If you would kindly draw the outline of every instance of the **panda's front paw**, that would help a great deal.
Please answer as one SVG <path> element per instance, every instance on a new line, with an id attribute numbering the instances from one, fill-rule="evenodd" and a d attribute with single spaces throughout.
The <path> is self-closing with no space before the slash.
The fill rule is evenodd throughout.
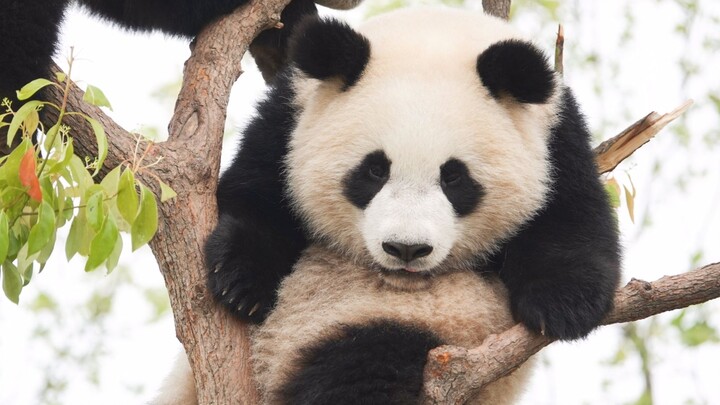
<path id="1" fill-rule="evenodd" d="M 275 280 L 268 277 L 263 277 L 258 274 L 258 270 L 248 258 L 237 257 L 228 262 L 216 263 L 209 270 L 207 284 L 215 299 L 230 311 L 230 313 L 246 321 L 258 323 L 263 322 L 276 302 L 276 290 L 280 280 Z"/>
<path id="2" fill-rule="evenodd" d="M 537 290 L 511 294 L 511 305 L 513 314 L 516 319 L 526 325 L 529 329 L 542 334 L 553 339 L 572 340 L 586 337 L 593 329 L 600 325 L 602 320 L 612 307 L 612 294 L 601 294 L 597 292 L 559 291 L 555 289 L 547 289 L 543 291 Z"/>

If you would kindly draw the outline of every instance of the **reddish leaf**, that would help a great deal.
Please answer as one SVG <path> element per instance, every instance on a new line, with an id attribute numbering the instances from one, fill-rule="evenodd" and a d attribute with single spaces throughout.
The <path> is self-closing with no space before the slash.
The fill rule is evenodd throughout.
<path id="1" fill-rule="evenodd" d="M 26 192 L 32 199 L 38 202 L 42 200 L 42 193 L 36 171 L 36 163 L 33 147 L 26 152 L 21 161 L 19 168 L 19 177 L 22 185 L 27 188 Z"/>

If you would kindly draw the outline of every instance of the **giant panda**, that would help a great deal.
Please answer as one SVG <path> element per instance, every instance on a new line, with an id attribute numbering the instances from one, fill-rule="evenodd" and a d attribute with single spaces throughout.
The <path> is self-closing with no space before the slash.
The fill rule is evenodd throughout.
<path id="1" fill-rule="evenodd" d="M 292 39 L 292 66 L 271 89 L 245 133 L 238 154 L 218 186 L 219 223 L 205 246 L 209 287 L 219 302 L 242 319 L 260 322 L 252 334 L 252 358 L 265 404 L 408 404 L 419 402 L 427 351 L 443 343 L 471 347 L 518 322 L 552 338 L 567 340 L 585 337 L 610 310 L 621 270 L 617 228 L 594 163 L 587 127 L 572 94 L 550 67 L 544 53 L 505 22 L 478 12 L 421 8 L 395 12 L 372 19 L 356 30 L 334 20 L 305 20 Z M 513 403 L 529 371 L 525 367 L 485 388 L 470 403 Z M 166 389 L 192 386 L 192 377 L 186 372 L 184 382 L 175 380 Z"/>

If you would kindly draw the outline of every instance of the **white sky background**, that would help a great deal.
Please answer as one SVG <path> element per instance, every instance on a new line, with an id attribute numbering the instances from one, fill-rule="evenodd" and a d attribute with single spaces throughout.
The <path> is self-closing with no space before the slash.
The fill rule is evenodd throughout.
<path id="1" fill-rule="evenodd" d="M 119 269 L 106 278 L 101 269 L 90 275 L 83 273 L 81 261 L 64 262 L 64 241 L 60 240 L 52 261 L 22 294 L 20 307 L 0 298 L 0 404 L 36 405 L 44 371 L 57 368 L 70 380 L 62 404 L 128 404 L 145 402 L 159 383 L 179 348 L 170 316 L 151 324 L 152 310 L 137 290 L 118 279 L 122 272 L 131 272 L 133 282 L 144 287 L 163 287 L 163 281 L 147 248 L 137 253 L 124 252 Z M 720 55 L 708 55 L 700 46 L 706 35 L 718 35 L 720 24 L 700 27 L 689 48 L 673 32 L 681 14 L 674 2 L 643 0 L 631 2 L 638 18 L 633 27 L 634 39 L 622 49 L 617 46 L 623 25 L 622 12 L 628 3 L 616 0 L 603 2 L 571 2 L 568 8 L 580 14 L 581 27 L 568 16 L 565 23 L 567 54 L 573 46 L 594 50 L 604 59 L 621 61 L 618 74 L 602 63 L 600 69 L 590 71 L 565 63 L 565 81 L 574 89 L 594 130 L 606 119 L 608 136 L 651 111 L 668 112 L 686 99 L 703 95 L 710 89 L 720 90 L 720 69 L 684 87 L 675 61 L 684 54 L 703 66 L 720 66 Z M 667 130 L 621 167 L 630 173 L 638 190 L 636 218 L 642 218 L 646 206 L 650 208 L 653 226 L 641 233 L 624 211 L 619 211 L 625 246 L 625 281 L 632 277 L 650 280 L 688 270 L 690 256 L 701 248 L 705 253 L 702 263 L 720 261 L 720 151 L 707 149 L 700 140 L 692 139 L 688 150 L 680 148 Z M 73 9 L 65 22 L 61 47 L 62 53 L 75 46 L 74 79 L 101 87 L 115 107 L 110 115 L 127 129 L 137 130 L 146 125 L 165 129 L 174 105 L 150 98 L 149 94 L 179 77 L 189 52 L 186 41 L 145 34 L 128 34 Z M 604 365 L 616 353 L 621 329 L 606 326 L 581 343 L 555 344 L 545 350 L 523 404 L 611 404 L 633 402 L 643 390 L 638 361 L 631 359 L 621 366 Z M 672 332 L 652 342 L 655 399 L 658 404 L 679 404 L 688 399 L 720 405 L 720 346 L 707 344 L 699 349 L 681 348 Z M 76 308 L 96 289 L 117 291 L 112 314 L 105 330 L 88 330 L 86 312 L 78 311 L 64 315 L 60 326 L 46 313 L 35 314 L 27 307 L 39 290 L 49 292 L 62 307 Z M 82 370 L 51 359 L 56 354 L 44 343 L 30 338 L 37 325 L 52 327 L 53 344 L 70 344 L 79 349 L 100 341 L 104 347 L 99 386 L 90 384 Z M 243 64 L 245 72 L 233 89 L 228 122 L 229 133 L 243 127 L 265 85 L 248 57 Z M 543 26 L 532 15 L 524 14 L 513 22 L 551 53 L 556 26 Z M 691 131 L 720 126 L 717 114 L 701 106 L 690 124 Z M 682 192 L 670 184 L 675 175 L 693 169 L 708 172 L 691 180 Z M 717 301 L 709 306 L 714 327 L 720 327 Z M 602 100 L 592 90 L 596 81 L 608 90 Z M 236 139 L 228 141 L 223 156 L 231 157 Z M 664 162 L 660 176 L 651 170 L 657 158 Z M 720 7 L 720 1 L 704 0 L 705 7 Z M 350 20 L 361 21 L 363 12 L 352 12 Z"/>

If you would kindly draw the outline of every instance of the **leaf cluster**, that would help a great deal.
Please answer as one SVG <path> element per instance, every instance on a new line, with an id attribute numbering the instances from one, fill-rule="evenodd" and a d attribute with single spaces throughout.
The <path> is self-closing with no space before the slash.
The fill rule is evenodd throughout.
<path id="1" fill-rule="evenodd" d="M 84 271 L 92 271 L 103 265 L 111 272 L 117 265 L 123 244 L 120 232 L 130 233 L 133 251 L 148 243 L 156 233 L 158 222 L 158 209 L 155 194 L 135 176 L 152 165 L 142 166 L 142 157 L 135 153 L 133 162 L 124 162 L 113 169 L 98 183 L 98 174 L 108 152 L 108 144 L 104 129 L 98 121 L 84 114 L 65 110 L 70 80 L 65 74 L 57 74 L 54 81 L 46 79 L 35 79 L 17 92 L 17 99 L 26 102 L 15 112 L 8 98 L 3 100 L 4 113 L 0 115 L 1 126 L 7 126 L 7 144 L 11 146 L 18 135 L 23 141 L 8 155 L 0 158 L 0 261 L 3 291 L 12 302 L 18 303 L 21 291 L 31 280 L 34 274 L 42 270 L 54 249 L 58 230 L 69 223 L 70 227 L 65 246 L 67 261 L 76 255 L 87 258 Z M 97 144 L 98 156 L 81 158 L 74 153 L 72 129 L 63 123 L 63 118 L 70 115 L 81 115 L 92 128 Z M 62 105 L 30 98 L 45 86 L 55 86 L 65 93 Z M 88 85 L 84 100 L 91 104 L 110 108 L 110 104 L 101 89 Z M 57 123 L 47 130 L 40 122 L 39 115 L 44 108 L 55 108 L 59 113 Z M 172 198 L 176 193 L 158 178 L 163 193 L 162 200 Z M 6 122 L 2 119 L 8 116 L 12 118 Z"/>

